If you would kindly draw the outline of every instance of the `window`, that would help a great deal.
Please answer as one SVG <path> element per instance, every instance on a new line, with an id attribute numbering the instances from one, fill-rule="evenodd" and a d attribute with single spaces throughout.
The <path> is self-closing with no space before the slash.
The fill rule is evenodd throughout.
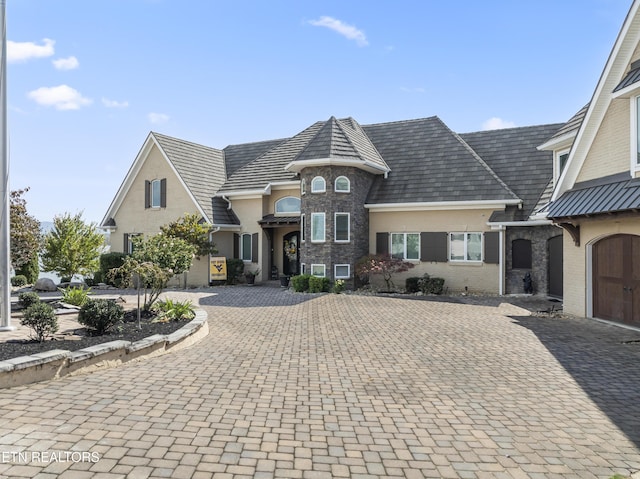
<path id="1" fill-rule="evenodd" d="M 391 233 L 391 256 L 405 260 L 419 260 L 420 256 L 420 233 Z"/>
<path id="2" fill-rule="evenodd" d="M 336 264 L 334 267 L 334 278 L 337 279 L 346 279 L 350 278 L 350 265 L 348 264 Z"/>
<path id="3" fill-rule="evenodd" d="M 252 261 L 252 235 L 248 233 L 245 233 L 240 236 L 240 258 L 244 261 Z"/>
<path id="4" fill-rule="evenodd" d="M 315 176 L 317 177 L 314 177 L 311 183 L 311 192 L 314 193 L 322 193 L 326 191 L 326 183 L 323 177 L 319 176 Z"/>
<path id="5" fill-rule="evenodd" d="M 306 181 L 303 177 L 301 180 L 300 186 L 301 192 L 301 196 L 305 195 L 306 191 Z"/>
<path id="6" fill-rule="evenodd" d="M 311 213 L 311 242 L 325 242 L 325 213 Z"/>
<path id="7" fill-rule="evenodd" d="M 124 233 L 123 251 L 124 253 L 131 254 L 134 252 L 136 243 L 135 238 L 143 236 L 139 233 Z"/>
<path id="8" fill-rule="evenodd" d="M 450 233 L 450 261 L 462 261 L 477 262 L 482 261 L 482 233 Z"/>
<path id="9" fill-rule="evenodd" d="M 569 156 L 569 152 L 565 152 L 558 155 L 558 170 L 559 174 L 561 174 L 565 167 Z"/>
<path id="10" fill-rule="evenodd" d="M 306 237 L 305 230 L 305 214 L 301 214 L 301 242 L 305 242 Z"/>
<path id="11" fill-rule="evenodd" d="M 343 176 L 339 176 L 341 177 L 336 178 L 334 188 L 335 192 L 339 192 L 346 193 L 350 192 L 350 181 L 347 177 Z"/>
<path id="12" fill-rule="evenodd" d="M 335 213 L 335 242 L 350 242 L 350 213 Z"/>
<path id="13" fill-rule="evenodd" d="M 301 270 L 301 274 L 306 274 L 306 265 L 305 263 L 301 263 L 300 266 Z"/>
<path id="14" fill-rule="evenodd" d="M 323 264 L 312 264 L 311 267 L 311 275 L 321 277 L 325 277 L 326 273 L 326 266 Z"/>
<path id="15" fill-rule="evenodd" d="M 532 265 L 532 248 L 531 241 L 526 239 L 517 239 L 512 241 L 512 268 L 517 269 L 531 269 Z"/>
<path id="16" fill-rule="evenodd" d="M 275 215 L 284 214 L 299 214 L 301 202 L 300 198 L 293 197 L 289 196 L 280 199 L 276 201 L 275 206 Z"/>
<path id="17" fill-rule="evenodd" d="M 157 179 L 152 181 L 146 180 L 145 183 L 145 208 L 162 208 L 166 207 L 166 179 Z"/>

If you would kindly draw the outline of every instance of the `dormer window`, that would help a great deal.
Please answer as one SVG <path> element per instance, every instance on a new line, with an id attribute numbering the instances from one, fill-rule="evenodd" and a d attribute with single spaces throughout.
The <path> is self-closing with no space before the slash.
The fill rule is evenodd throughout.
<path id="1" fill-rule="evenodd" d="M 300 214 L 301 209 L 301 202 L 300 198 L 290 196 L 279 199 L 275 203 L 275 215 L 283 215 Z"/>
<path id="2" fill-rule="evenodd" d="M 326 192 L 326 182 L 324 178 L 320 176 L 315 176 L 317 177 L 314 177 L 311 183 L 311 192 L 314 193 L 322 193 Z"/>
<path id="3" fill-rule="evenodd" d="M 566 166 L 569 156 L 569 149 L 563 150 L 556 153 L 555 157 L 556 157 L 555 165 L 554 166 L 556 182 L 561 175 L 563 171 Z"/>
<path id="4" fill-rule="evenodd" d="M 339 176 L 335 181 L 335 185 L 334 188 L 335 192 L 345 193 L 349 193 L 350 191 L 350 181 L 347 177 L 343 176 Z"/>

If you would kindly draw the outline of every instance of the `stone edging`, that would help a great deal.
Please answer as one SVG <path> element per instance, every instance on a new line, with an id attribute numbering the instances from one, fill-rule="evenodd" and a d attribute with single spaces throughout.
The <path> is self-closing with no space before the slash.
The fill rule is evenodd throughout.
<path id="1" fill-rule="evenodd" d="M 205 337 L 208 333 L 207 313 L 203 310 L 196 310 L 194 319 L 184 326 L 171 334 L 165 335 L 156 334 L 135 342 L 119 340 L 109 342 L 74 351 L 56 349 L 28 356 L 22 356 L 0 362 L 0 389 L 13 387 L 113 367 L 135 360 L 158 356 L 170 351 L 174 351 L 190 346 Z"/>

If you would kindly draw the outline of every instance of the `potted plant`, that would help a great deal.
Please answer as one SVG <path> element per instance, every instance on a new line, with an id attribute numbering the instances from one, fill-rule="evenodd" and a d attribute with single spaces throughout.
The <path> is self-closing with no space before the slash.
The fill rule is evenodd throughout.
<path id="1" fill-rule="evenodd" d="M 255 284 L 255 280 L 256 276 L 258 276 L 260 272 L 260 271 L 259 267 L 258 269 L 252 271 L 250 270 L 246 270 L 245 273 L 245 278 L 247 285 L 251 285 Z"/>

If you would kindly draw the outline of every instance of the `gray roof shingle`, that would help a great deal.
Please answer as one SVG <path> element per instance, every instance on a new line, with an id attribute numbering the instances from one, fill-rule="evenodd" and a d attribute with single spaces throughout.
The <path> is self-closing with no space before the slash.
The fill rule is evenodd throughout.
<path id="1" fill-rule="evenodd" d="M 492 200 L 513 200 L 519 198 L 464 141 L 447 127 L 437 116 L 423 119 L 368 125 L 362 127 L 392 171 L 386 179 L 377 178 L 366 202 L 370 204 L 393 203 Z"/>
<path id="2" fill-rule="evenodd" d="M 276 139 L 278 140 L 273 140 L 232 145 L 227 146 L 223 149 L 227 176 L 231 176 L 233 174 L 239 169 L 281 143 L 286 139 Z"/>

